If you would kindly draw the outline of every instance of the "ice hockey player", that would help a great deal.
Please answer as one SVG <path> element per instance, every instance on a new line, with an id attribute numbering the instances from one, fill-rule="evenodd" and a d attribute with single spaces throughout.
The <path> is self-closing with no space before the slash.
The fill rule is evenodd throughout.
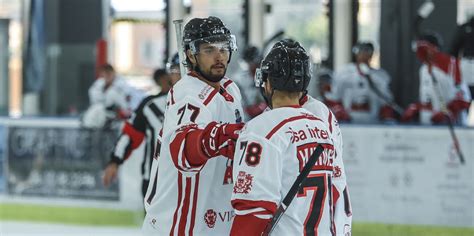
<path id="1" fill-rule="evenodd" d="M 153 163 L 150 181 L 145 199 L 146 216 L 142 228 L 144 234 L 161 235 L 229 235 L 233 213 L 230 201 L 232 190 L 232 162 L 234 146 L 238 131 L 242 128 L 243 112 L 240 93 L 237 87 L 230 79 L 224 76 L 233 51 L 237 50 L 235 38 L 219 18 L 211 16 L 207 18 L 193 18 L 185 25 L 183 35 L 183 44 L 186 54 L 186 64 L 188 72 L 170 91 L 167 100 L 168 106 L 165 112 L 161 149 Z"/>
<path id="2" fill-rule="evenodd" d="M 155 151 L 155 145 L 162 127 L 166 102 L 166 96 L 171 88 L 180 78 L 179 69 L 173 69 L 179 66 L 179 60 L 177 54 L 170 59 L 166 69 L 157 69 L 153 75 L 153 79 L 157 85 L 162 89 L 158 94 L 151 95 L 142 100 L 130 119 L 124 125 L 120 136 L 117 141 L 111 154 L 111 159 L 104 171 L 103 182 L 104 186 L 108 187 L 116 177 L 118 173 L 119 166 L 131 156 L 132 152 L 138 148 L 144 140 L 145 144 L 143 155 L 143 160 L 141 165 L 142 179 L 142 194 L 144 198 L 148 186 L 151 166 Z"/>
<path id="3" fill-rule="evenodd" d="M 313 114 L 300 106 L 300 99 L 305 93 L 310 80 L 310 64 L 309 57 L 304 49 L 297 42 L 290 40 L 283 40 L 276 43 L 262 62 L 256 74 L 256 84 L 261 87 L 263 96 L 272 110 L 263 113 L 252 120 L 244 127 L 237 142 L 234 163 L 234 185 L 232 203 L 236 215 L 232 226 L 231 235 L 261 235 L 285 195 L 289 190 L 299 173 L 318 144 L 324 145 L 325 150 L 309 175 L 303 183 L 302 188 L 277 225 L 272 235 L 336 235 L 336 230 L 333 215 L 332 193 L 333 165 L 336 152 L 327 121 Z M 350 230 L 349 224 L 346 231 Z"/>
<path id="4" fill-rule="evenodd" d="M 419 119 L 422 124 L 446 124 L 450 118 L 454 124 L 463 125 L 467 125 L 467 110 L 471 101 L 471 95 L 467 85 L 463 79 L 459 59 L 441 51 L 440 49 L 443 45 L 441 36 L 437 33 L 433 31 L 426 31 L 421 36 L 416 45 L 416 54 L 418 58 L 423 64 L 420 68 L 419 73 L 420 83 L 419 98 L 419 102 L 411 104 L 406 110 L 402 118 L 403 121 L 408 121 L 416 119 L 419 114 Z"/>
<path id="5" fill-rule="evenodd" d="M 374 47 L 372 43 L 368 42 L 360 42 L 353 46 L 352 52 L 355 58 L 355 62 L 349 64 L 341 68 L 335 72 L 331 96 L 327 98 L 332 100 L 342 102 L 345 110 L 349 113 L 352 123 L 376 123 L 380 121 L 393 121 L 395 117 L 394 111 L 381 96 L 390 101 L 394 98 L 389 88 L 390 81 L 390 77 L 386 71 L 382 69 L 378 69 L 370 67 L 370 62 L 374 52 Z"/>

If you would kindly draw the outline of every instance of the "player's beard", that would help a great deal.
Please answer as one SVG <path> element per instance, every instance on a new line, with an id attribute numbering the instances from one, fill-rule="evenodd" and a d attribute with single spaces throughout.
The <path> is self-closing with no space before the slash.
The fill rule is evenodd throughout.
<path id="1" fill-rule="evenodd" d="M 209 72 L 202 71 L 198 65 L 195 69 L 199 74 L 200 74 L 207 80 L 213 82 L 218 82 L 225 76 L 227 68 L 226 66 L 222 64 L 223 68 L 223 73 L 215 74 L 217 73 L 212 73 L 213 67 L 217 66 L 215 65 L 211 66 L 211 67 L 209 70 Z"/>

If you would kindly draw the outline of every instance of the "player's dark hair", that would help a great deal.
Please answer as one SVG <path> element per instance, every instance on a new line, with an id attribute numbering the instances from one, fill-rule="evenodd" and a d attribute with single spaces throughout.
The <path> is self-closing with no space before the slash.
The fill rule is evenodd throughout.
<path id="1" fill-rule="evenodd" d="M 111 65 L 107 63 L 102 65 L 101 65 L 99 69 L 101 70 L 99 71 L 110 72 L 115 72 L 115 71 L 112 65 Z"/>
<path id="2" fill-rule="evenodd" d="M 153 74 L 153 80 L 158 84 L 160 80 L 164 78 L 165 75 L 167 75 L 167 73 L 166 69 L 160 68 L 156 70 L 155 70 Z"/>

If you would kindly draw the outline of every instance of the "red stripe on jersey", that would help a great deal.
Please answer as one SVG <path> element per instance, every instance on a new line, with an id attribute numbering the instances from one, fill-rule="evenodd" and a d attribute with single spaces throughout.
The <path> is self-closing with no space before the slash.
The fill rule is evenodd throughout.
<path id="1" fill-rule="evenodd" d="M 174 92 L 172 87 L 170 90 L 171 104 L 171 105 L 175 104 L 174 96 Z"/>
<path id="2" fill-rule="evenodd" d="M 139 147 L 145 136 L 145 134 L 138 130 L 133 127 L 133 125 L 128 122 L 125 122 L 125 124 L 122 130 L 123 133 L 128 135 L 130 137 L 131 141 L 131 146 L 132 150 L 137 148 L 138 147 Z M 126 156 L 125 159 L 129 157 L 127 156 Z"/>
<path id="3" fill-rule="evenodd" d="M 178 160 L 180 152 L 181 147 L 183 142 L 185 142 L 186 134 L 188 132 L 179 132 L 171 142 L 170 145 L 170 154 L 174 164 L 177 169 L 181 170 L 185 171 L 184 170 L 181 165 L 180 165 Z M 182 154 L 183 158 L 184 158 L 184 154 Z M 184 164 L 184 160 L 183 161 L 183 166 Z"/>
<path id="4" fill-rule="evenodd" d="M 333 203 L 333 210 L 335 213 L 335 208 L 337 204 L 337 202 L 340 196 L 340 194 L 336 187 L 333 184 L 332 188 L 332 192 L 333 196 L 332 195 Z"/>
<path id="5" fill-rule="evenodd" d="M 175 210 L 175 212 L 173 218 L 173 222 L 171 230 L 170 235 L 174 235 L 174 231 L 176 224 L 177 219 L 177 215 L 181 205 L 182 191 L 182 175 L 178 170 L 178 200 L 177 207 Z"/>
<path id="6" fill-rule="evenodd" d="M 322 120 L 318 118 L 308 114 L 304 114 L 304 115 L 297 116 L 288 118 L 282 121 L 273 128 L 266 136 L 267 139 L 270 139 L 273 135 L 275 133 L 282 127 L 286 124 L 294 121 L 303 119 L 316 120 L 322 121 Z"/>
<path id="7" fill-rule="evenodd" d="M 178 235 L 185 235 L 185 231 L 190 202 L 191 181 L 191 177 L 186 177 L 185 197 L 184 198 L 183 207 L 181 213 L 179 225 Z"/>
<path id="8" fill-rule="evenodd" d="M 328 118 L 329 130 L 331 134 L 333 130 L 332 123 L 333 116 L 331 111 L 329 111 L 329 116 Z"/>
<path id="9" fill-rule="evenodd" d="M 227 81 L 223 84 L 223 87 L 226 88 L 233 82 L 230 80 L 229 80 Z"/>
<path id="10" fill-rule="evenodd" d="M 276 203 L 268 201 L 257 201 L 240 199 L 236 199 L 231 201 L 231 203 L 234 209 L 239 210 L 248 210 L 256 208 L 263 208 L 269 211 L 273 214 L 277 211 L 277 207 Z"/>
<path id="11" fill-rule="evenodd" d="M 199 182 L 199 173 L 197 173 L 195 179 L 195 184 L 193 197 L 192 206 L 191 223 L 189 231 L 189 235 L 192 236 L 194 228 L 196 215 L 197 203 L 198 196 Z"/>
<path id="12" fill-rule="evenodd" d="M 138 130 L 133 127 L 133 125 L 128 122 L 125 122 L 125 124 L 122 130 L 122 133 L 130 137 L 130 146 L 126 148 L 126 151 L 124 155 L 123 159 L 126 160 L 129 158 L 133 150 L 140 146 L 145 136 L 145 134 Z"/>
<path id="13" fill-rule="evenodd" d="M 217 94 L 218 90 L 214 89 L 209 95 L 203 103 L 207 106 L 214 96 Z"/>

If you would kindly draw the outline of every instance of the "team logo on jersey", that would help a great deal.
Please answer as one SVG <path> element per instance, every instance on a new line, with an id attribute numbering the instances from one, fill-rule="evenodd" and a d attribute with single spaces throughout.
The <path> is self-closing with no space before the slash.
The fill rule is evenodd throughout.
<path id="1" fill-rule="evenodd" d="M 210 86 L 207 86 L 201 90 L 198 96 L 201 100 L 204 100 L 209 92 L 214 88 Z"/>
<path id="2" fill-rule="evenodd" d="M 248 194 L 251 190 L 252 186 L 253 176 L 250 174 L 245 174 L 247 173 L 243 171 L 239 171 L 239 175 L 238 173 L 236 184 L 234 186 L 233 192 L 236 193 Z"/>
<path id="3" fill-rule="evenodd" d="M 208 227 L 210 228 L 214 228 L 216 221 L 217 217 L 217 213 L 213 210 L 212 209 L 208 209 L 204 216 L 204 220 Z"/>

